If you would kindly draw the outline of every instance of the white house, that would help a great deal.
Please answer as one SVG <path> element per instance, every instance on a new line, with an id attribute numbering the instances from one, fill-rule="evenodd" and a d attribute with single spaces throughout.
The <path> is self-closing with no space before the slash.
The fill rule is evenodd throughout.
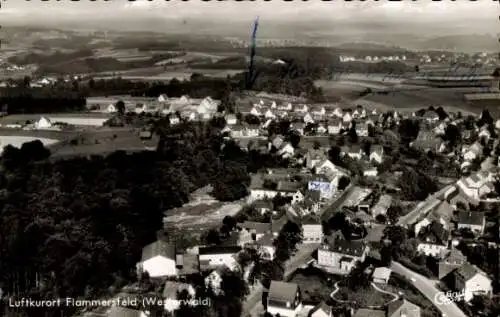
<path id="1" fill-rule="evenodd" d="M 162 94 L 158 97 L 158 101 L 161 102 L 167 102 L 169 98 L 168 97 L 166 94 Z"/>
<path id="2" fill-rule="evenodd" d="M 250 114 L 251 114 L 258 117 L 262 116 L 262 114 L 255 106 L 251 109 Z"/>
<path id="3" fill-rule="evenodd" d="M 332 308 L 323 301 L 322 301 L 310 311 L 308 317 L 332 317 Z"/>
<path id="4" fill-rule="evenodd" d="M 384 267 L 379 267 L 375 269 L 372 275 L 372 279 L 374 283 L 383 284 L 387 284 L 390 278 L 392 271 L 390 268 Z"/>
<path id="5" fill-rule="evenodd" d="M 457 183 L 458 187 L 462 190 L 464 194 L 472 198 L 477 200 L 486 194 L 491 192 L 494 190 L 494 186 L 492 184 L 492 179 L 489 174 L 484 172 L 480 172 L 472 175 L 466 178 L 460 179 Z"/>
<path id="6" fill-rule="evenodd" d="M 323 240 L 324 235 L 321 223 L 318 220 L 311 217 L 308 217 L 302 221 L 303 239 L 303 243 L 321 243 Z"/>
<path id="7" fill-rule="evenodd" d="M 137 264 L 138 271 L 144 272 L 148 272 L 150 277 L 158 277 L 173 276 L 177 275 L 176 260 L 176 250 L 175 245 L 159 240 L 143 247 L 141 261 Z"/>
<path id="8" fill-rule="evenodd" d="M 333 111 L 333 115 L 339 118 L 343 118 L 344 114 L 342 109 L 339 107 L 338 107 Z"/>
<path id="9" fill-rule="evenodd" d="M 210 97 L 205 97 L 200 103 L 196 109 L 199 114 L 212 114 L 216 112 L 220 101 L 216 101 L 214 100 Z M 183 103 L 187 105 L 191 104 L 187 97 L 184 96 L 180 99 L 185 98 Z"/>
<path id="10" fill-rule="evenodd" d="M 303 120 L 306 124 L 310 124 L 314 123 L 314 119 L 312 117 L 308 112 L 304 117 Z"/>
<path id="11" fill-rule="evenodd" d="M 341 121 L 339 119 L 335 119 L 328 122 L 328 127 L 327 125 L 328 133 L 328 134 L 332 135 L 336 135 L 340 133 L 342 129 L 343 126 Z"/>
<path id="12" fill-rule="evenodd" d="M 278 154 L 283 157 L 286 158 L 293 156 L 295 148 L 288 142 L 285 142 L 278 151 Z"/>
<path id="13" fill-rule="evenodd" d="M 450 287 L 459 293 L 463 293 L 464 297 L 463 299 L 468 302 L 476 295 L 491 295 L 493 290 L 492 285 L 492 281 L 486 274 L 476 267 L 468 263 L 467 263 L 462 266 L 451 273 L 453 276 Z"/>
<path id="14" fill-rule="evenodd" d="M 344 123 L 351 123 L 353 119 L 352 115 L 350 114 L 352 113 L 347 112 L 343 115 L 342 119 Z"/>
<path id="15" fill-rule="evenodd" d="M 276 115 L 269 109 L 265 112 L 264 116 L 265 118 L 270 119 L 275 119 L 276 117 Z"/>
<path id="16" fill-rule="evenodd" d="M 420 230 L 418 238 L 421 239 L 417 247 L 417 251 L 426 255 L 427 256 L 440 257 L 444 254 L 448 247 L 449 233 L 442 224 L 434 220 L 430 225 Z"/>
<path id="17" fill-rule="evenodd" d="M 48 129 L 52 127 L 52 123 L 51 123 L 50 119 L 43 117 L 41 117 L 34 125 L 35 129 Z"/>
<path id="18" fill-rule="evenodd" d="M 235 125 L 237 123 L 237 119 L 236 115 L 232 114 L 229 114 L 225 116 L 226 124 L 231 125 Z"/>
<path id="19" fill-rule="evenodd" d="M 238 265 L 235 255 L 241 251 L 241 247 L 237 246 L 204 246 L 199 248 L 198 255 L 199 257 L 200 269 L 203 270 L 207 268 L 213 268 L 219 266 L 225 266 L 230 269 L 233 270 L 237 269 Z"/>
<path id="20" fill-rule="evenodd" d="M 272 280 L 270 286 L 267 301 L 267 311 L 274 316 L 278 314 L 283 317 L 296 317 L 301 310 L 303 306 L 301 301 L 301 297 L 300 290 L 297 284 L 278 281 Z"/>
<path id="21" fill-rule="evenodd" d="M 370 150 L 370 155 L 369 157 L 370 161 L 373 161 L 379 164 L 380 164 L 383 162 L 383 158 L 384 152 L 383 146 L 377 145 L 373 145 Z"/>
<path id="22" fill-rule="evenodd" d="M 106 109 L 107 112 L 109 113 L 113 113 L 117 112 L 117 110 L 114 104 L 109 104 Z"/>
<path id="23" fill-rule="evenodd" d="M 205 279 L 205 286 L 213 291 L 215 295 L 222 295 L 223 292 L 221 288 L 224 274 L 227 269 L 227 268 L 223 267 L 219 267 L 211 272 Z"/>
<path id="24" fill-rule="evenodd" d="M 369 248 L 362 241 L 351 241 L 340 238 L 335 239 L 329 239 L 328 241 L 324 241 L 318 251 L 318 265 L 332 271 L 336 274 L 345 275 L 349 274 L 359 262 L 364 262 L 369 251 Z"/>

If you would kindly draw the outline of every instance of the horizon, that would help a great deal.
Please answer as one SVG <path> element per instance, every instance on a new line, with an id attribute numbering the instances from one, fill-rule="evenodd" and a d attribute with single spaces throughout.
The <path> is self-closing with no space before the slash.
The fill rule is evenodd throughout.
<path id="1" fill-rule="evenodd" d="M 151 31 L 162 33 L 176 31 L 197 32 L 204 23 L 214 22 L 215 25 L 206 25 L 207 29 L 215 28 L 217 34 L 224 36 L 222 27 L 227 27 L 228 34 L 237 29 L 251 26 L 255 18 L 259 15 L 261 24 L 271 28 L 285 25 L 288 32 L 295 31 L 300 32 L 322 32 L 326 34 L 346 32 L 360 34 L 377 31 L 390 33 L 395 29 L 399 33 L 419 33 L 423 36 L 435 36 L 455 34 L 496 34 L 498 27 L 498 3 L 492 1 L 472 2 L 468 1 L 438 2 L 425 1 L 415 2 L 255 2 L 211 2 L 153 1 L 139 0 L 132 2 L 46 2 L 8 1 L 1 4 L 0 17 L 4 26 L 23 24 L 29 26 L 45 26 L 52 28 L 58 25 L 60 29 L 86 26 L 98 30 Z"/>

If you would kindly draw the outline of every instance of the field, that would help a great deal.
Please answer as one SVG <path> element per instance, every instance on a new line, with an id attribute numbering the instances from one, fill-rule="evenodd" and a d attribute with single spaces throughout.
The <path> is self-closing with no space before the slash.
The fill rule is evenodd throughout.
<path id="1" fill-rule="evenodd" d="M 164 221 L 165 228 L 174 228 L 183 230 L 200 231 L 219 226 L 225 216 L 234 216 L 239 212 L 242 207 L 243 203 L 238 202 L 228 203 L 223 203 L 215 201 L 199 201 L 194 203 L 188 203 L 182 207 L 166 211 Z"/>
<path id="2" fill-rule="evenodd" d="M 55 145 L 51 149 L 53 157 L 67 157 L 83 155 L 102 154 L 108 154 L 118 150 L 130 151 L 155 150 L 157 145 L 158 140 L 155 136 L 150 140 L 141 140 L 138 135 L 138 130 L 127 128 L 101 128 L 96 130 L 82 132 L 65 141 Z"/>
<path id="3" fill-rule="evenodd" d="M 84 112 L 80 113 L 62 113 L 40 114 L 14 114 L 2 117 L 0 117 L 0 125 L 13 124 L 24 124 L 27 120 L 32 122 L 41 118 L 42 116 L 48 118 L 57 119 L 58 117 L 71 118 L 109 118 L 110 114 L 101 113 L 93 112 Z"/>
<path id="4" fill-rule="evenodd" d="M 94 79 L 110 79 L 120 74 L 123 79 L 140 81 L 144 80 L 151 81 L 167 81 L 175 78 L 179 80 L 189 80 L 193 73 L 203 74 L 204 76 L 216 78 L 225 78 L 229 75 L 230 77 L 245 71 L 241 69 L 227 69 L 223 70 L 215 69 L 203 69 L 177 68 L 170 71 L 165 71 L 164 67 L 160 67 L 159 66 L 147 68 L 135 69 L 110 73 L 101 73 L 94 77 Z"/>

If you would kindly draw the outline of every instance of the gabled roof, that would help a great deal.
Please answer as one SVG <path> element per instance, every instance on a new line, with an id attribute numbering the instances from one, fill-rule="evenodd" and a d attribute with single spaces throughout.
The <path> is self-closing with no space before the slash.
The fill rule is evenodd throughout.
<path id="1" fill-rule="evenodd" d="M 424 240 L 426 242 L 443 244 L 444 246 L 447 242 L 449 237 L 449 233 L 444 227 L 442 224 L 436 221 L 433 221 L 425 230 L 421 230 L 419 236 L 419 238 Z"/>
<path id="2" fill-rule="evenodd" d="M 272 227 L 272 225 L 270 222 L 266 223 L 249 221 L 245 221 L 245 222 L 241 224 L 241 227 L 249 231 L 253 230 L 258 234 L 263 234 L 271 231 Z"/>
<path id="3" fill-rule="evenodd" d="M 353 241 L 342 239 L 337 239 L 335 240 L 329 239 L 327 244 L 328 250 L 334 252 L 350 256 L 354 256 L 358 257 L 362 255 L 366 248 L 365 244 L 361 241 Z"/>
<path id="4" fill-rule="evenodd" d="M 461 211 L 460 211 L 458 215 L 458 220 L 459 224 L 472 225 L 483 225 L 485 220 L 485 214 L 482 212 Z"/>
<path id="5" fill-rule="evenodd" d="M 298 182 L 280 181 L 278 182 L 277 191 L 286 192 L 295 192 L 299 190 L 302 187 L 300 183 Z"/>
<path id="6" fill-rule="evenodd" d="M 202 246 L 204 247 L 199 247 L 199 251 L 198 253 L 199 255 L 220 254 L 235 254 L 241 251 L 241 247 L 237 246 Z"/>
<path id="7" fill-rule="evenodd" d="M 331 310 L 332 312 L 332 307 L 326 304 L 326 302 L 322 301 L 317 305 L 310 311 L 309 312 L 309 316 L 314 316 L 315 313 L 323 312 L 325 316 L 330 316 Z"/>
<path id="8" fill-rule="evenodd" d="M 298 290 L 298 285 L 294 283 L 289 283 L 280 281 L 276 281 L 272 280 L 270 286 L 268 298 L 270 300 L 282 302 L 292 302 L 295 300 L 296 294 Z"/>
<path id="9" fill-rule="evenodd" d="M 441 261 L 450 264 L 461 264 L 465 263 L 467 259 L 466 259 L 465 255 L 463 255 L 461 251 L 455 248 L 452 248 L 451 252 Z"/>
<path id="10" fill-rule="evenodd" d="M 420 317 L 420 307 L 412 303 L 405 299 L 400 299 L 395 301 L 388 304 L 387 311 L 387 317 L 399 317 L 403 316 L 408 317 Z"/>
<path id="11" fill-rule="evenodd" d="M 466 263 L 454 271 L 453 274 L 463 280 L 466 281 L 470 279 L 478 273 L 480 273 L 479 269 L 469 263 Z"/>
<path id="12" fill-rule="evenodd" d="M 148 245 L 143 248 L 142 253 L 141 261 L 143 262 L 157 256 L 162 256 L 170 259 L 175 260 L 176 253 L 176 249 L 174 244 L 169 243 L 162 240 L 157 241 L 152 243 Z"/>
<path id="13" fill-rule="evenodd" d="M 372 209 L 372 213 L 375 214 L 385 214 L 392 203 L 392 196 L 385 194 L 381 196 L 376 204 Z"/>

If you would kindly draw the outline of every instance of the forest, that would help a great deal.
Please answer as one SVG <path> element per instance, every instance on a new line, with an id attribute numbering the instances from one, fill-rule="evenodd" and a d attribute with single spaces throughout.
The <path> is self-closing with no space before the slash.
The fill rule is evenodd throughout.
<path id="1" fill-rule="evenodd" d="M 245 154 L 231 146 L 225 147 L 219 135 L 220 126 L 213 122 L 182 124 L 174 128 L 166 126 L 158 128 L 160 139 L 157 152 L 145 152 L 130 154 L 118 151 L 106 157 L 98 156 L 53 161 L 45 160 L 50 154 L 39 141 L 28 142 L 20 149 L 7 146 L 2 159 L 0 182 L 2 186 L 0 193 L 0 251 L 0 271 L 2 292 L 15 297 L 48 298 L 80 297 L 93 298 L 107 294 L 110 287 L 118 288 L 136 280 L 135 265 L 139 260 L 143 246 L 155 240 L 157 231 L 162 228 L 163 211 L 186 204 L 193 189 L 210 184 L 214 186 L 214 196 L 221 200 L 235 200 L 247 195 L 246 188 L 249 182 Z M 39 309 L 18 311 L 15 316 L 70 316 L 73 312 L 68 307 L 46 313 Z"/>

